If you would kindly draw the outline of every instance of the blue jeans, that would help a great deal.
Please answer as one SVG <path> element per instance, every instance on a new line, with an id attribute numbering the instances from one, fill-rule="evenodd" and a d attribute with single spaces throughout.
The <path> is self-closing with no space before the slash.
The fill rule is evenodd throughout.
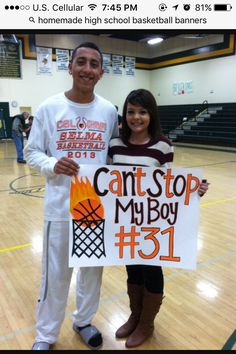
<path id="1" fill-rule="evenodd" d="M 12 133 L 12 137 L 15 143 L 17 154 L 17 160 L 24 160 L 23 150 L 24 146 L 24 137 L 22 133 L 17 133 L 17 132 L 13 130 Z"/>

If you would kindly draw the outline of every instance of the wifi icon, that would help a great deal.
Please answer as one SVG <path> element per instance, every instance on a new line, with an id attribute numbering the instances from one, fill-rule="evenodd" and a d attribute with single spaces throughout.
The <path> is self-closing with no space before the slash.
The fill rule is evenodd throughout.
<path id="1" fill-rule="evenodd" d="M 96 4 L 89 4 L 88 6 L 92 11 L 98 6 Z"/>

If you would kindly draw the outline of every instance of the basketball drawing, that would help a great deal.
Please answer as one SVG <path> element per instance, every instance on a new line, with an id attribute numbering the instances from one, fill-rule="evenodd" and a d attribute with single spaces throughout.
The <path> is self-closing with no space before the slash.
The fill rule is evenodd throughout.
<path id="1" fill-rule="evenodd" d="M 98 195 L 96 194 L 94 189 L 87 177 L 85 182 L 81 180 L 79 182 L 77 175 L 75 178 L 75 183 L 71 182 L 71 193 L 70 198 L 71 202 L 70 209 L 73 219 L 81 221 L 85 220 L 88 221 L 97 221 L 103 219 L 104 215 L 104 209 L 100 199 Z"/>
<path id="2" fill-rule="evenodd" d="M 86 219 L 88 221 L 97 221 L 102 219 L 104 215 L 104 210 L 102 204 L 100 203 L 96 200 L 90 199 L 86 199 L 86 200 L 79 202 L 78 203 L 73 209 L 73 213 L 74 219 L 79 220 L 77 221 L 82 221 Z"/>
<path id="3" fill-rule="evenodd" d="M 104 208 L 99 197 L 95 192 L 94 188 L 87 177 L 86 178 L 85 182 L 76 176 L 74 182 L 71 182 L 70 199 L 70 211 L 72 215 L 73 237 L 72 255 L 76 254 L 79 258 L 84 255 L 87 257 L 95 256 L 98 258 L 105 256 L 104 235 L 104 227 L 105 223 L 104 216 Z"/>

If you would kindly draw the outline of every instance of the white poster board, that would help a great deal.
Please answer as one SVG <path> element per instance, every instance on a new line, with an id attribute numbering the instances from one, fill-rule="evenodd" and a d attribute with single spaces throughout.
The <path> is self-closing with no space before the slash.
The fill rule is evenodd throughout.
<path id="1" fill-rule="evenodd" d="M 36 47 L 37 57 L 37 73 L 40 74 L 52 74 L 52 48 Z"/>
<path id="2" fill-rule="evenodd" d="M 71 219 L 70 226 L 69 259 L 69 267 L 92 266 L 103 266 L 133 264 L 146 264 L 177 268 L 196 269 L 197 251 L 197 239 L 199 219 L 199 202 L 200 198 L 197 191 L 202 177 L 202 172 L 198 169 L 173 169 L 127 166 L 113 166 L 81 165 L 79 175 L 71 179 L 70 204 Z"/>
<path id="3" fill-rule="evenodd" d="M 68 71 L 69 59 L 69 50 L 60 49 L 56 49 L 56 61 L 57 71 Z"/>

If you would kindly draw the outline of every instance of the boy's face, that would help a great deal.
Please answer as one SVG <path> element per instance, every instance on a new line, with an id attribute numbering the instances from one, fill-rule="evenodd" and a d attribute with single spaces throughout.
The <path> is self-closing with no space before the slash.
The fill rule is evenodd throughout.
<path id="1" fill-rule="evenodd" d="M 92 92 L 97 82 L 99 81 L 103 74 L 103 69 L 102 69 L 100 53 L 96 50 L 90 48 L 82 47 L 77 50 L 73 62 L 69 64 L 69 70 L 72 75 L 73 79 L 74 85 L 78 90 Z"/>

